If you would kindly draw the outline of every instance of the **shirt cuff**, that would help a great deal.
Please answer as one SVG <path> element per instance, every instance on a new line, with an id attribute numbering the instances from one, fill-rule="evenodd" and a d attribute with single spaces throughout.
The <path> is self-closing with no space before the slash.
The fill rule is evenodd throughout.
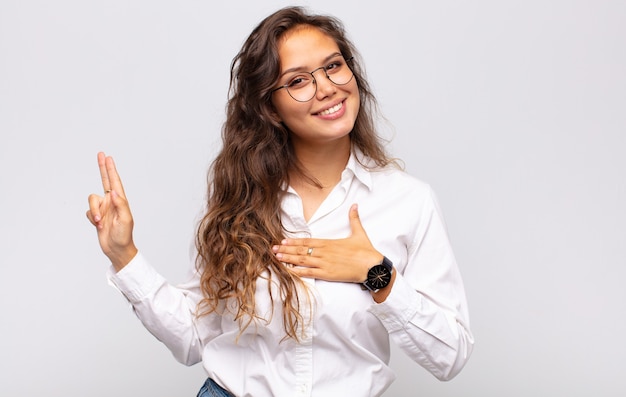
<path id="1" fill-rule="evenodd" d="M 398 272 L 390 293 L 387 297 L 384 302 L 372 305 L 368 310 L 378 318 L 389 333 L 404 329 L 407 323 L 415 316 L 420 304 L 420 296 L 408 283 Z"/>
<path id="2" fill-rule="evenodd" d="M 119 291 L 133 304 L 137 303 L 158 289 L 158 288 L 165 280 L 148 262 L 141 253 L 137 253 L 137 255 L 123 268 L 117 273 L 112 265 L 107 272 L 107 277 L 110 284 Z"/>

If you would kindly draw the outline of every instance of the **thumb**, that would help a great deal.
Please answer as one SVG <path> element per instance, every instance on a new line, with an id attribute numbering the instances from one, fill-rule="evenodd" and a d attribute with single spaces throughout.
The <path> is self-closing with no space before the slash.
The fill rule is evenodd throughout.
<path id="1" fill-rule="evenodd" d="M 358 204 L 353 204 L 349 211 L 349 218 L 352 235 L 361 235 L 366 234 L 361 223 L 358 211 Z"/>

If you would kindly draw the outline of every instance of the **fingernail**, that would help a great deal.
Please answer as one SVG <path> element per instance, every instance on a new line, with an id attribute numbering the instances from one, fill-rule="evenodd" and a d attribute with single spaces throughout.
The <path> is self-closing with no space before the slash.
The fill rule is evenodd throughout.
<path id="1" fill-rule="evenodd" d="M 283 258 L 283 254 L 281 253 L 276 253 L 276 255 L 275 255 L 278 260 L 279 258 L 279 260 Z"/>
<path id="2" fill-rule="evenodd" d="M 272 247 L 272 251 L 274 252 L 277 252 L 279 248 L 277 245 L 275 245 Z"/>
<path id="3" fill-rule="evenodd" d="M 94 217 L 94 220 L 96 223 L 100 221 L 101 219 L 101 217 L 97 215 Z"/>

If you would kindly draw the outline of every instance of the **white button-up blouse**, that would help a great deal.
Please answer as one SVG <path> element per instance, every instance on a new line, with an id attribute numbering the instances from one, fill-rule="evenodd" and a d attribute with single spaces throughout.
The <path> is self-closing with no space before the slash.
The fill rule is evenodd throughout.
<path id="1" fill-rule="evenodd" d="M 369 293 L 358 284 L 305 279 L 312 294 L 311 305 L 303 304 L 304 335 L 300 341 L 285 338 L 280 302 L 275 301 L 273 309 L 267 293 L 267 280 L 259 278 L 256 292 L 257 311 L 266 320 L 253 323 L 241 334 L 227 302 L 223 302 L 221 314 L 216 313 L 196 318 L 196 306 L 202 297 L 197 273 L 186 284 L 175 286 L 167 282 L 140 253 L 120 272 L 109 271 L 109 279 L 125 296 L 146 328 L 169 348 L 179 362 L 190 365 L 201 361 L 209 376 L 236 396 L 276 397 L 380 396 L 396 377 L 389 366 L 390 340 L 420 365 L 441 380 L 451 379 L 460 371 L 470 356 L 473 346 L 464 287 L 449 241 L 443 218 L 431 188 L 426 184 L 393 167 L 371 171 L 359 163 L 353 153 L 339 182 L 308 222 L 304 220 L 301 200 L 293 189 L 289 189 L 282 203 L 282 222 L 290 237 L 308 237 L 330 239 L 347 238 L 350 233 L 348 213 L 351 204 L 358 203 L 361 222 L 375 248 L 393 262 L 397 276 L 391 292 L 384 302 L 376 304 Z"/>

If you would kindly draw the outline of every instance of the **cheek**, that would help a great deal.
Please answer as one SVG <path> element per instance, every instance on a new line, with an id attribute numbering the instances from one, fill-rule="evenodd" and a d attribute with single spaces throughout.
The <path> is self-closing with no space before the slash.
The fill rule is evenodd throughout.
<path id="1" fill-rule="evenodd" d="M 273 108 L 275 113 L 281 122 L 284 121 L 285 118 L 289 113 L 287 104 L 282 97 L 283 96 L 279 97 L 278 98 L 279 94 L 275 94 L 272 101 Z"/>
<path id="2" fill-rule="evenodd" d="M 356 98 L 357 103 L 360 105 L 360 92 L 358 84 L 355 79 L 352 83 L 353 85 L 354 83 L 353 89 L 354 95 Z"/>
<path id="3" fill-rule="evenodd" d="M 304 106 L 296 101 L 291 100 L 291 102 L 275 101 L 274 106 L 276 113 L 280 121 L 286 124 L 301 119 L 308 114 L 308 107 Z"/>
<path id="4" fill-rule="evenodd" d="M 358 87 L 355 91 L 355 103 L 357 110 L 359 109 L 361 104 L 360 99 L 360 93 L 358 89 Z"/>

